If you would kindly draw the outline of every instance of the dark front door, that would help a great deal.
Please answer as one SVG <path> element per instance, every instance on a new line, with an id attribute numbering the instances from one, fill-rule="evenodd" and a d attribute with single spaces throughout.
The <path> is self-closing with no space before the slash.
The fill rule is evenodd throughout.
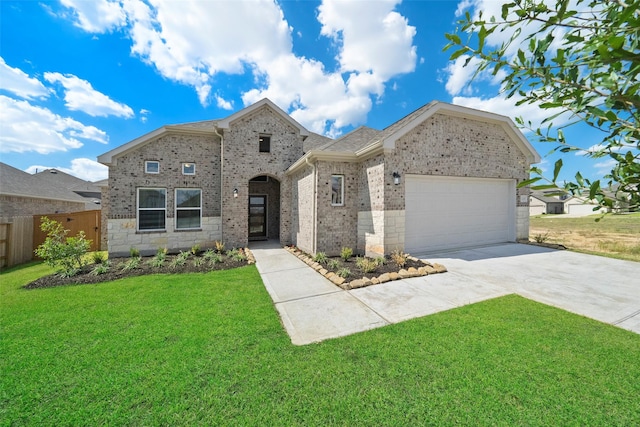
<path id="1" fill-rule="evenodd" d="M 254 239 L 267 238 L 267 195 L 249 195 L 249 213 L 248 217 L 249 225 L 249 238 Z"/>

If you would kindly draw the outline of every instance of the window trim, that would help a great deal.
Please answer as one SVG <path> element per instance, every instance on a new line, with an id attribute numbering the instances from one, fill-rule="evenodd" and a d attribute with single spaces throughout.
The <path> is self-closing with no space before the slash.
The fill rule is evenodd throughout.
<path id="1" fill-rule="evenodd" d="M 144 166 L 144 170 L 146 174 L 159 174 L 160 172 L 160 163 L 159 161 L 151 160 L 146 160 Z M 148 166 L 153 163 L 157 164 L 157 170 L 156 172 L 150 171 L 149 170 Z"/>
<path id="2" fill-rule="evenodd" d="M 259 134 L 259 152 L 262 153 L 270 153 L 271 151 L 271 134 Z M 263 150 L 262 144 L 263 144 L 262 140 L 263 138 L 267 138 L 268 142 L 267 143 L 267 150 Z"/>
<path id="3" fill-rule="evenodd" d="M 166 231 L 167 217 L 167 189 L 162 187 L 138 187 L 136 190 L 136 232 L 162 232 Z M 165 198 L 164 202 L 164 208 L 140 208 L 140 190 L 163 190 Z M 140 229 L 140 210 L 149 211 L 155 211 L 164 210 L 164 227 L 155 229 Z"/>
<path id="4" fill-rule="evenodd" d="M 192 176 L 196 175 L 196 163 L 194 162 L 184 162 L 180 165 L 182 165 L 182 175 Z M 185 167 L 188 166 L 193 166 L 193 171 L 194 172 L 190 173 L 185 172 Z"/>
<path id="5" fill-rule="evenodd" d="M 331 191 L 331 206 L 344 206 L 345 202 L 344 198 L 345 188 L 345 176 L 340 174 L 332 174 L 331 177 L 331 181 L 330 185 Z M 341 192 L 340 193 L 340 202 L 338 203 L 334 202 L 333 197 L 333 182 L 334 178 L 339 178 L 341 184 L 340 187 Z"/>
<path id="6" fill-rule="evenodd" d="M 202 194 L 203 193 L 201 188 L 190 188 L 182 187 L 180 188 L 175 188 L 174 193 L 174 230 L 177 231 L 202 230 L 202 207 L 203 203 Z M 183 190 L 189 190 L 191 191 L 196 190 L 200 192 L 200 205 L 198 208 L 192 207 L 178 207 L 178 191 Z M 178 227 L 178 211 L 195 211 L 196 209 L 199 213 L 199 227 L 186 227 L 182 228 Z"/>

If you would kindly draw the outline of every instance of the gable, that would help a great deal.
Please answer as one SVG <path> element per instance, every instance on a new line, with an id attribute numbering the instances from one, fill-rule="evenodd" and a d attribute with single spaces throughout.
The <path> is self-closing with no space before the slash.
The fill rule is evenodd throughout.
<path id="1" fill-rule="evenodd" d="M 289 115 L 268 99 L 265 98 L 237 112 L 222 120 L 218 121 L 217 127 L 223 130 L 230 129 L 231 124 L 252 114 L 263 108 L 267 108 L 271 110 L 299 132 L 303 136 L 308 136 L 310 135 L 309 131 L 296 121 Z"/>
<path id="2" fill-rule="evenodd" d="M 493 124 L 500 126 L 507 135 L 512 143 L 523 153 L 529 163 L 538 163 L 541 159 L 539 155 L 529 142 L 508 117 L 488 112 L 440 102 L 434 102 L 427 105 L 407 116 L 383 131 L 379 141 L 385 149 L 394 149 L 397 141 L 437 114 L 464 119 Z"/>

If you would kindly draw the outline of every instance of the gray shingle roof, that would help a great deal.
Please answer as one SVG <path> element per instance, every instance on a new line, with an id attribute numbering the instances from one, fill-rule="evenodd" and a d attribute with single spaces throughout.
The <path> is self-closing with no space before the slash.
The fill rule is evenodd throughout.
<path id="1" fill-rule="evenodd" d="M 326 151 L 349 152 L 355 152 L 365 147 L 379 138 L 380 131 L 364 126 L 362 126 L 326 145 L 318 148 L 319 150 Z"/>
<path id="2" fill-rule="evenodd" d="M 80 196 L 67 187 L 50 182 L 42 177 L 38 177 L 17 169 L 0 161 L 0 194 L 56 200 L 71 201 L 73 202 L 86 203 L 88 200 Z"/>

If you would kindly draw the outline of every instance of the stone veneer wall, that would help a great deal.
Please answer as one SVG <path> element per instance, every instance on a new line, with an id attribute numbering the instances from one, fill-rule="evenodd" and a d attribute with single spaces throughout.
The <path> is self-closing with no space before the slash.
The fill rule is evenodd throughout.
<path id="1" fill-rule="evenodd" d="M 385 168 L 383 155 L 378 155 L 360 163 L 359 177 L 360 181 L 359 186 L 359 203 L 357 217 L 357 248 L 359 252 L 369 256 L 379 256 L 385 254 L 385 193 Z"/>
<path id="2" fill-rule="evenodd" d="M 169 232 L 152 232 L 136 233 L 136 219 L 110 219 L 107 226 L 109 235 L 108 248 L 109 256 L 128 256 L 131 248 L 138 248 L 143 256 L 155 254 L 158 248 L 168 248 L 172 253 L 181 250 L 189 250 L 194 244 L 199 244 L 202 249 L 214 247 L 213 241 L 222 240 L 221 223 L 221 217 L 202 217 L 202 229 L 196 230 Z M 166 223 L 167 230 L 174 230 L 174 218 L 167 218 Z"/>
<path id="3" fill-rule="evenodd" d="M 67 213 L 85 211 L 85 202 L 71 202 L 56 200 L 14 196 L 2 195 L 0 198 L 0 216 L 4 217 L 25 216 L 61 213 Z"/>
<path id="4" fill-rule="evenodd" d="M 292 187 L 292 234 L 291 239 L 294 244 L 304 251 L 311 254 L 315 254 L 314 229 L 315 218 L 314 201 L 314 194 L 316 186 L 314 168 L 310 166 L 306 166 L 291 177 Z"/>
<path id="5" fill-rule="evenodd" d="M 359 178 L 360 165 L 355 163 L 318 161 L 316 165 L 317 171 L 317 222 L 316 251 L 325 253 L 330 256 L 339 255 L 342 247 L 350 247 L 357 251 L 358 198 Z M 344 175 L 345 190 L 344 195 L 344 206 L 331 206 L 331 178 L 332 174 Z"/>
<path id="6" fill-rule="evenodd" d="M 395 147 L 385 158 L 385 211 L 405 211 L 405 178 L 407 174 L 489 178 L 515 179 L 516 183 L 528 179 L 530 166 L 525 156 L 500 125 L 442 114 L 436 114 L 398 140 Z M 528 211 L 529 203 L 529 188 L 518 188 L 513 202 L 517 209 L 516 221 L 517 239 L 524 238 L 528 231 L 529 218 L 520 212 Z M 404 243 L 404 227 L 398 227 L 394 233 L 385 231 L 385 241 L 396 241 Z M 393 185 L 392 171 L 402 174 L 401 185 Z"/>
<path id="7" fill-rule="evenodd" d="M 110 207 L 109 198 L 109 191 L 108 187 L 101 187 L 101 207 L 102 205 L 101 214 L 101 235 L 100 250 L 104 251 L 108 251 L 108 237 L 109 205 Z"/>
<path id="8" fill-rule="evenodd" d="M 135 247 L 144 253 L 154 252 L 160 247 L 167 247 L 171 250 L 188 247 L 199 242 L 203 247 L 221 239 L 219 227 L 220 207 L 220 142 L 218 137 L 204 135 L 168 134 L 146 144 L 131 152 L 123 154 L 117 157 L 109 170 L 107 235 L 110 254 L 128 253 L 130 247 Z M 137 189 L 140 187 L 166 188 L 167 192 L 166 232 L 136 232 Z M 175 231 L 173 221 L 175 209 L 175 188 L 202 188 L 202 230 Z M 160 174 L 145 174 L 143 165 L 146 160 L 160 161 Z M 196 175 L 182 175 L 182 162 L 193 162 L 196 166 Z"/>
<path id="9" fill-rule="evenodd" d="M 224 131 L 223 154 L 224 161 L 222 183 L 222 229 L 225 243 L 228 248 L 246 246 L 248 242 L 248 205 L 249 179 L 259 175 L 269 175 L 281 181 L 280 208 L 280 240 L 283 245 L 291 243 L 292 224 L 291 205 L 291 185 L 290 178 L 284 175 L 285 170 L 303 155 L 303 139 L 298 130 L 294 127 L 279 114 L 267 106 L 263 107 L 231 123 L 230 128 Z M 270 153 L 259 153 L 259 134 L 271 135 Z M 234 189 L 238 190 L 239 197 L 233 198 Z"/>

